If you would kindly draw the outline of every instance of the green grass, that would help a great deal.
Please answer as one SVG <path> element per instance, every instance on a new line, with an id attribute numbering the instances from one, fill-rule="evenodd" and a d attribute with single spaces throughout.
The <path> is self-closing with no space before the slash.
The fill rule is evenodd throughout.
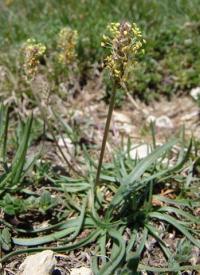
<path id="1" fill-rule="evenodd" d="M 102 51 L 100 47 L 101 35 L 109 22 L 126 20 L 135 21 L 142 30 L 147 41 L 146 54 L 133 76 L 129 81 L 129 88 L 132 93 L 138 96 L 147 102 L 152 99 L 158 98 L 160 94 L 164 94 L 169 97 L 178 91 L 182 91 L 186 92 L 192 87 L 199 85 L 200 55 L 200 28 L 199 24 L 200 16 L 200 0 L 176 0 L 172 1 L 168 0 L 159 1 L 155 0 L 130 0 L 126 1 L 116 0 L 112 1 L 104 0 L 100 1 L 94 0 L 87 0 L 78 2 L 61 0 L 57 1 L 28 1 L 18 0 L 20 1 L 13 1 L 11 5 L 7 7 L 1 2 L 1 8 L 0 21 L 2 30 L 0 35 L 1 55 L 1 63 L 7 67 L 13 75 L 14 79 L 19 77 L 21 69 L 16 57 L 20 54 L 19 50 L 21 46 L 30 36 L 48 45 L 49 53 L 54 51 L 58 32 L 64 26 L 68 25 L 75 29 L 79 32 L 79 67 L 82 72 L 89 63 L 101 62 L 102 58 Z M 11 80 L 10 85 L 6 84 L 8 91 L 12 88 L 13 84 Z"/>

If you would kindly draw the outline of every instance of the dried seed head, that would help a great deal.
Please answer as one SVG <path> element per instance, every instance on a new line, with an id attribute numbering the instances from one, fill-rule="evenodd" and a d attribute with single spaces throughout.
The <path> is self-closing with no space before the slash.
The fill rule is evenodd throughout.
<path id="1" fill-rule="evenodd" d="M 25 43 L 23 47 L 24 61 L 24 67 L 25 73 L 29 76 L 33 76 L 37 73 L 41 58 L 43 57 L 46 51 L 46 46 L 40 43 L 37 43 L 35 39 L 28 39 L 26 43 Z"/>
<path id="2" fill-rule="evenodd" d="M 108 50 L 108 55 L 105 59 L 105 65 L 110 71 L 112 75 L 117 82 L 121 83 L 126 81 L 126 71 L 133 67 L 137 62 L 137 58 L 138 54 L 142 52 L 142 48 L 145 41 L 142 37 L 142 35 L 140 30 L 135 23 L 131 24 L 128 22 L 121 23 L 110 23 L 107 27 L 107 33 L 103 35 L 102 40 L 101 46 Z"/>
<path id="3" fill-rule="evenodd" d="M 67 27 L 66 27 L 62 29 L 61 30 L 58 35 L 57 45 L 59 50 L 59 53 L 58 58 L 59 62 L 65 65 L 69 65 L 73 63 L 75 61 L 76 57 L 76 49 L 78 38 L 78 34 L 76 30 L 72 30 L 71 28 Z"/>

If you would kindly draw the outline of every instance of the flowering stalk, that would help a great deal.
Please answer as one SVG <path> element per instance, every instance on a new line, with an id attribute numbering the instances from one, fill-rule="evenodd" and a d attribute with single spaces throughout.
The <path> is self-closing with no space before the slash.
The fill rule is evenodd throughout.
<path id="1" fill-rule="evenodd" d="M 142 37 L 141 32 L 135 23 L 131 24 L 127 22 L 121 23 L 112 23 L 107 26 L 107 34 L 103 36 L 103 40 L 101 46 L 108 50 L 108 54 L 105 60 L 105 66 L 109 71 L 114 83 L 111 97 L 109 107 L 104 133 L 100 155 L 98 165 L 96 178 L 95 185 L 98 185 L 105 151 L 106 143 L 109 131 L 112 114 L 114 107 L 115 102 L 116 88 L 120 86 L 120 87 L 124 88 L 127 81 L 129 77 L 130 72 L 137 63 L 137 58 L 140 53 L 144 51 L 142 48 L 145 41 Z"/>
<path id="2" fill-rule="evenodd" d="M 105 127 L 103 139 L 101 149 L 99 161 L 97 170 L 96 181 L 96 185 L 98 184 L 100 177 L 101 169 L 103 161 L 103 159 L 105 151 L 106 143 L 109 131 L 111 119 L 112 117 L 112 113 L 114 108 L 116 92 L 116 83 L 113 84 L 113 89 L 110 101 L 108 113 Z"/>

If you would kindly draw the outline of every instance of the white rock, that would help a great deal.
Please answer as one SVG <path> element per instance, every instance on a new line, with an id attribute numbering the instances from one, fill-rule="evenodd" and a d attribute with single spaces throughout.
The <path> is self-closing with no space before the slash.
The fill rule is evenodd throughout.
<path id="1" fill-rule="evenodd" d="M 136 144 L 133 149 L 131 149 L 129 154 L 131 159 L 142 159 L 146 157 L 147 155 L 148 157 L 149 152 L 150 154 L 152 150 L 150 146 L 151 145 L 145 144 L 141 144 L 143 145 Z"/>
<path id="2" fill-rule="evenodd" d="M 67 83 L 63 83 L 63 82 L 59 84 L 59 89 L 64 95 L 64 93 L 67 94 L 68 90 L 68 88 L 66 84 Z"/>
<path id="3" fill-rule="evenodd" d="M 199 97 L 200 99 L 200 87 L 195 87 L 197 88 L 193 88 L 190 92 L 191 97 L 192 96 L 194 100 L 198 100 Z"/>
<path id="4" fill-rule="evenodd" d="M 128 135 L 130 135 L 130 136 L 134 134 L 136 130 L 135 126 L 125 123 L 126 124 L 121 125 L 117 125 L 117 129 L 121 132 L 123 132 Z"/>
<path id="5" fill-rule="evenodd" d="M 71 139 L 67 137 L 62 137 L 64 138 L 60 137 L 58 139 L 58 145 L 61 147 L 65 147 L 66 146 L 70 148 L 74 147 L 73 146 Z"/>
<path id="6" fill-rule="evenodd" d="M 173 128 L 173 124 L 170 118 L 166 116 L 163 115 L 163 116 L 158 117 L 155 122 L 155 125 L 159 128 L 164 128 L 169 129 Z"/>
<path id="7" fill-rule="evenodd" d="M 117 122 L 131 124 L 131 119 L 127 116 L 122 113 L 118 112 L 114 111 L 116 112 L 113 112 L 113 117 L 115 122 Z"/>
<path id="8" fill-rule="evenodd" d="M 131 120 L 128 116 L 123 114 L 124 113 L 116 112 L 116 110 L 113 114 L 113 118 L 117 129 L 121 132 L 123 132 L 129 135 L 132 135 L 135 131 L 135 126 L 133 126 Z"/>
<path id="9" fill-rule="evenodd" d="M 71 269 L 70 275 L 93 275 L 92 270 L 90 268 L 82 267 L 80 268 L 75 268 Z"/>
<path id="10" fill-rule="evenodd" d="M 59 137 L 58 140 L 58 144 L 61 148 L 66 158 L 70 161 L 72 157 L 73 155 L 74 157 L 75 149 L 74 144 L 72 142 L 70 138 L 66 137 Z M 58 154 L 60 154 L 59 150 L 57 150 L 58 152 Z"/>
<path id="11" fill-rule="evenodd" d="M 28 256 L 20 266 L 18 275 L 48 275 L 52 274 L 56 264 L 56 259 L 54 255 L 54 252 L 50 250 L 46 250 L 39 253 L 32 255 Z"/>
<path id="12" fill-rule="evenodd" d="M 75 110 L 74 115 L 73 113 L 72 119 L 73 119 L 77 121 L 82 121 L 84 117 L 84 112 L 81 110 L 77 110 L 79 109 Z"/>
<path id="13" fill-rule="evenodd" d="M 200 249 L 196 247 L 193 247 L 192 250 L 191 254 L 192 256 L 190 260 L 190 262 L 192 265 L 196 265 L 198 262 L 200 253 L 199 255 L 200 251 Z"/>

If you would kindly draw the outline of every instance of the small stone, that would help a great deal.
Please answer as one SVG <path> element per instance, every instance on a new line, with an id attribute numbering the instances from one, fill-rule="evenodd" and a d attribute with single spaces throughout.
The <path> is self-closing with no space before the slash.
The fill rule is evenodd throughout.
<path id="1" fill-rule="evenodd" d="M 63 137 L 59 137 L 58 141 L 58 145 L 61 147 L 65 147 L 66 146 L 72 148 L 73 146 L 71 139 L 67 137 L 61 138 Z"/>
<path id="2" fill-rule="evenodd" d="M 37 274 L 44 275 L 51 275 L 55 267 L 56 263 L 56 259 L 54 255 L 54 252 L 50 250 L 46 250 L 39 253 L 32 255 L 28 256 L 20 266 L 18 275 L 39 275 Z"/>
<path id="3" fill-rule="evenodd" d="M 158 117 L 155 122 L 155 124 L 158 128 L 162 128 L 171 129 L 173 128 L 173 124 L 171 120 L 170 118 L 169 120 L 169 117 L 163 115 L 163 116 Z"/>
<path id="4" fill-rule="evenodd" d="M 200 263 L 200 258 L 199 254 L 200 256 L 200 252 L 199 248 L 195 247 L 192 248 L 192 254 L 191 252 L 192 258 L 191 256 L 190 262 L 192 265 L 196 265 L 196 264 Z"/>
<path id="5" fill-rule="evenodd" d="M 173 128 L 173 124 L 171 120 L 169 119 L 170 118 L 164 115 L 157 118 L 155 116 L 151 115 L 149 115 L 146 120 L 146 121 L 149 125 L 151 122 L 155 122 L 156 127 L 161 128 L 169 128 L 167 129 Z"/>
<path id="6" fill-rule="evenodd" d="M 59 137 L 58 140 L 58 144 L 61 148 L 65 156 L 68 160 L 69 161 L 71 161 L 72 156 L 74 156 L 75 149 L 74 145 L 71 140 L 70 138 L 66 137 Z M 60 154 L 59 150 L 58 149 L 58 154 Z"/>
<path id="7" fill-rule="evenodd" d="M 70 275 L 93 275 L 93 273 L 91 269 L 90 268 L 82 267 L 80 268 L 75 268 L 71 269 Z"/>
<path id="8" fill-rule="evenodd" d="M 184 42 L 185 45 L 188 46 L 192 45 L 193 42 L 192 39 L 185 39 Z"/>
<path id="9" fill-rule="evenodd" d="M 131 159 L 142 159 L 148 156 L 151 152 L 152 151 L 150 145 L 146 144 L 144 144 L 140 145 L 136 144 L 133 149 L 130 150 L 129 154 Z"/>
<path id="10" fill-rule="evenodd" d="M 67 83 L 60 83 L 59 85 L 59 89 L 61 93 L 66 94 L 67 94 L 68 90 L 68 88 L 66 84 Z"/>
<path id="11" fill-rule="evenodd" d="M 197 88 L 193 88 L 190 92 L 191 97 L 195 100 L 196 100 L 200 99 L 200 87 L 195 87 Z"/>
<path id="12" fill-rule="evenodd" d="M 124 123 L 126 124 L 120 125 L 117 124 L 117 129 L 118 127 L 119 132 L 124 133 L 130 136 L 134 134 L 136 130 L 135 131 L 135 126 L 128 124 Z"/>
<path id="13" fill-rule="evenodd" d="M 77 110 L 79 109 L 75 110 L 75 111 L 71 119 L 75 121 L 79 124 L 82 124 L 80 123 L 84 122 L 85 116 L 83 111 L 81 110 Z"/>
<path id="14" fill-rule="evenodd" d="M 127 116 L 122 113 L 118 112 L 113 112 L 113 117 L 115 122 L 117 122 L 131 124 L 131 119 Z"/>
<path id="15" fill-rule="evenodd" d="M 116 110 L 113 114 L 113 119 L 115 123 L 116 127 L 119 131 L 120 132 L 122 132 L 126 134 L 131 135 L 134 133 L 135 133 L 135 126 L 133 126 L 131 120 L 128 116 L 123 114 L 124 113 L 116 112 Z"/>

